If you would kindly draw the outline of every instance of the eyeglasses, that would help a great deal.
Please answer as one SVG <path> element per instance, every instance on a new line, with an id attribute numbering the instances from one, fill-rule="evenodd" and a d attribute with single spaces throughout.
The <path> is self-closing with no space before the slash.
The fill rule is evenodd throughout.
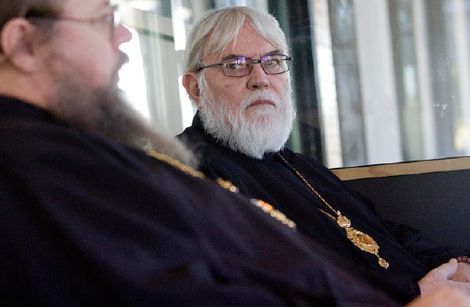
<path id="1" fill-rule="evenodd" d="M 63 16 L 40 16 L 30 15 L 25 17 L 28 19 L 41 19 L 57 21 L 64 21 L 84 23 L 95 24 L 105 24 L 109 25 L 110 29 L 110 35 L 111 39 L 114 38 L 115 33 L 119 27 L 121 23 L 120 15 L 118 9 L 118 5 L 114 5 L 110 7 L 111 11 L 100 16 L 94 17 L 85 17 Z"/>
<path id="2" fill-rule="evenodd" d="M 199 67 L 197 71 L 207 68 L 221 66 L 223 74 L 228 77 L 242 77 L 248 75 L 252 72 L 254 64 L 260 64 L 263 70 L 267 74 L 272 74 L 272 75 L 285 73 L 289 70 L 290 64 L 293 58 L 286 55 L 280 54 L 270 54 L 261 57 L 260 59 L 252 59 L 248 57 L 242 56 L 238 56 L 224 60 L 222 62 Z"/>

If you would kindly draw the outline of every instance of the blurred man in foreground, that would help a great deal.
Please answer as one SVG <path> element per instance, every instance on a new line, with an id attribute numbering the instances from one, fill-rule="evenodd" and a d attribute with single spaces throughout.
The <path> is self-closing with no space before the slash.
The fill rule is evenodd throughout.
<path id="1" fill-rule="evenodd" d="M 284 34 L 273 16 L 245 7 L 231 7 L 210 12 L 195 25 L 189 36 L 183 83 L 190 97 L 198 109 L 192 125 L 181 136 L 196 152 L 201 161 L 201 170 L 209 176 L 229 180 L 248 196 L 266 201 L 297 224 L 297 229 L 325 247 L 345 256 L 352 266 L 364 269 L 366 278 L 370 274 L 378 275 L 396 285 L 404 296 L 410 298 L 432 292 L 436 286 L 445 285 L 458 288 L 470 294 L 470 270 L 469 251 L 437 247 L 424 239 L 416 232 L 404 226 L 382 221 L 365 200 L 350 190 L 326 168 L 316 161 L 283 147 L 290 133 L 295 112 L 292 104 L 289 71 L 291 59 Z M 455 257 L 459 263 L 448 260 Z"/>

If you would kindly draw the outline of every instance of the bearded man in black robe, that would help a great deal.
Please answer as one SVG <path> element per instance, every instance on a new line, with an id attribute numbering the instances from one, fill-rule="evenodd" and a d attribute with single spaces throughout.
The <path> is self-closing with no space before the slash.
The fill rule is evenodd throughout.
<path id="1" fill-rule="evenodd" d="M 201 169 L 209 176 L 229 180 L 248 196 L 266 201 L 294 222 L 298 230 L 327 248 L 347 257 L 351 264 L 371 274 L 377 274 L 393 283 L 406 295 L 413 297 L 428 293 L 438 284 L 453 286 L 470 292 L 470 265 L 468 258 L 469 251 L 438 247 L 422 238 L 420 234 L 404 226 L 384 221 L 376 215 L 368 202 L 349 189 L 325 167 L 316 161 L 283 147 L 290 133 L 295 112 L 292 104 L 289 71 L 290 60 L 285 36 L 273 16 L 245 7 L 233 7 L 209 13 L 195 25 L 188 39 L 183 84 L 198 110 L 191 127 L 187 128 L 180 136 L 196 153 L 201 160 Z M 458 256 L 459 262 L 448 260 Z"/>

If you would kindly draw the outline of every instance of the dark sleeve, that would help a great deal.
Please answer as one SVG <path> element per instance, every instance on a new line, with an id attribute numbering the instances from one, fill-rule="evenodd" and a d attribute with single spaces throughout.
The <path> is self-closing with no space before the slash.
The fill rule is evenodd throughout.
<path id="1" fill-rule="evenodd" d="M 416 257 L 430 270 L 448 261 L 448 260 L 459 256 L 470 255 L 470 251 L 464 249 L 445 247 L 436 245 L 433 241 L 426 238 L 417 230 L 412 227 L 392 221 L 383 221 L 388 230 L 405 249 Z"/>
<path id="2" fill-rule="evenodd" d="M 12 199 L 14 194 L 11 185 L 7 184 L 6 176 L 0 176 L 0 273 L 0 305 L 5 306 L 11 306 L 18 305 L 19 302 L 22 302 L 22 294 L 19 290 L 26 286 L 21 281 L 21 277 L 27 272 L 21 272 L 24 268 L 18 260 L 13 244 L 8 240 L 7 231 L 7 226 L 3 218 L 8 217 L 7 213 L 9 204 L 14 206 L 18 203 Z"/>
<path id="3" fill-rule="evenodd" d="M 381 219 L 386 228 L 390 233 L 406 250 L 417 258 L 430 270 L 446 262 L 450 259 L 456 257 L 470 254 L 470 251 L 460 248 L 455 248 L 440 246 L 429 239 L 424 237 L 419 231 L 411 226 L 392 221 Z M 353 191 L 352 193 L 364 203 L 373 211 L 377 214 L 373 202 L 358 192 Z"/>
<path id="4" fill-rule="evenodd" d="M 262 306 L 309 305 L 328 306 L 340 302 L 360 303 L 365 290 L 369 295 L 368 302 L 391 306 L 395 305 L 387 296 L 347 273 L 329 265 L 332 270 L 327 270 L 316 253 L 302 250 L 300 245 L 293 244 L 289 235 L 259 209 L 219 188 L 212 189 L 210 183 L 187 178 L 167 167 L 159 167 L 159 173 L 149 174 L 130 163 L 116 163 L 117 156 L 100 156 L 104 151 L 91 151 L 78 147 L 72 153 L 52 152 L 50 145 L 44 155 L 37 154 L 22 164 L 0 161 L 0 305 L 75 306 L 242 306 L 257 305 Z M 207 202 L 199 201 L 197 194 L 190 191 L 205 191 Z M 249 239 L 254 240 L 253 248 L 246 248 Z M 266 253 L 259 253 L 262 242 Z M 212 210 L 207 210 L 208 202 L 212 202 Z M 275 257 L 279 263 L 271 265 Z"/>
<path id="5" fill-rule="evenodd" d="M 280 306 L 285 304 L 290 295 L 283 296 L 260 284 L 250 283 L 238 283 L 226 284 L 213 275 L 211 263 L 199 246 L 196 234 L 168 211 L 167 218 L 177 225 L 165 227 L 165 222 L 155 218 L 147 219 L 122 208 L 106 208 L 97 203 L 72 211 L 67 204 L 77 205 L 76 201 L 79 197 L 69 193 L 64 201 L 43 203 L 32 197 L 27 187 L 19 184 L 15 179 L 2 176 L 0 180 L 0 306 L 20 306 L 35 305 L 42 306 L 101 305 L 124 306 L 195 306 L 205 305 L 222 306 L 230 302 L 234 306 L 246 306 L 253 303 Z"/>
<path id="6" fill-rule="evenodd" d="M 61 152 L 64 147 L 47 144 L 20 162 L 5 154 L 0 162 L 0 306 L 202 306 L 222 306 L 230 302 L 235 306 L 246 306 L 250 304 L 283 306 L 288 298 L 272 291 L 267 285 L 245 282 L 226 283 L 213 271 L 216 254 L 211 258 L 200 244 L 200 235 L 192 222 L 191 202 L 182 202 L 177 191 L 185 188 L 169 182 L 173 189 L 169 194 L 151 185 L 143 172 L 139 174 L 131 171 L 134 167 L 129 163 L 116 163 L 117 158 L 99 156 L 106 151 L 90 151 L 77 146 L 73 150 Z M 172 179 L 162 171 L 162 186 L 165 178 Z"/>
<path id="7" fill-rule="evenodd" d="M 360 306 L 367 304 L 389 306 L 396 305 L 387 296 L 332 265 L 320 254 L 304 250 L 293 242 L 298 241 L 295 236 L 285 235 L 285 230 L 271 226 L 275 223 L 239 200 L 233 204 L 231 196 L 226 198 L 227 204 L 233 211 L 215 205 L 211 211 L 196 213 L 187 208 L 191 218 L 185 219 L 169 210 L 162 210 L 167 206 L 179 206 L 176 196 L 166 202 L 160 197 L 154 209 L 138 207 L 140 196 L 136 196 L 132 205 L 116 207 L 102 204 L 90 195 L 89 203 L 71 191 L 60 193 L 62 201 L 51 200 L 45 203 L 33 197 L 27 186 L 14 179 L 2 177 L 0 181 L 1 210 L 0 219 L 0 305 L 53 305 L 60 306 L 83 305 L 144 306 L 245 306 L 256 305 L 265 306 L 308 305 L 329 306 L 340 302 Z M 249 228 L 266 236 L 261 242 L 266 242 L 266 254 L 255 248 L 251 261 L 247 256 L 228 252 L 234 246 L 229 244 L 223 258 L 218 259 L 220 248 L 212 251 L 217 236 L 213 234 L 207 236 L 199 229 L 202 223 L 195 227 L 183 221 L 207 220 L 213 213 L 221 227 L 217 231 L 224 238 L 238 236 Z M 258 260 L 263 255 L 263 259 L 278 258 L 281 265 L 263 267 Z M 51 183 L 42 182 L 47 186 L 66 186 L 63 182 Z M 248 238 L 239 237 L 238 245 L 244 246 Z M 362 293 L 368 293 L 367 302 L 362 302 Z M 285 271 L 281 276 L 276 275 L 278 270 Z M 240 224 L 225 221 L 231 221 L 235 218 Z"/>

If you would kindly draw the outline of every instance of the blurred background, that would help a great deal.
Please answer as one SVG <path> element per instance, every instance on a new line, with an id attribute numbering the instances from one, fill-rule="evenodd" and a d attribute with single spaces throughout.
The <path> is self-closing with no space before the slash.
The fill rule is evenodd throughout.
<path id="1" fill-rule="evenodd" d="M 121 48 L 131 57 L 120 73 L 120 86 L 132 104 L 149 122 L 173 136 L 190 124 L 195 111 L 181 84 L 186 36 L 193 25 L 206 10 L 244 4 L 268 12 L 276 17 L 287 36 L 291 55 L 294 59 L 291 70 L 297 118 L 287 147 L 320 160 L 330 168 L 470 155 L 470 0 L 214 0 L 119 0 L 122 21 L 133 33 L 133 39 Z"/>

